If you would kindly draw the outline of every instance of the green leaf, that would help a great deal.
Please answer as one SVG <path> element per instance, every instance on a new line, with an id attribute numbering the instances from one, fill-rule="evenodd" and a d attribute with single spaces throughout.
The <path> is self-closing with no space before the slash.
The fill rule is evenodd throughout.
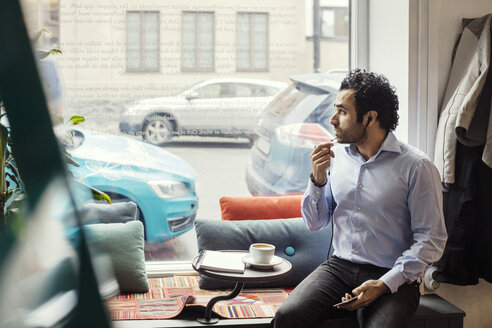
<path id="1" fill-rule="evenodd" d="M 73 116 L 68 120 L 74 125 L 76 125 L 81 123 L 85 121 L 85 118 L 82 116 L 75 115 Z"/>
<path id="2" fill-rule="evenodd" d="M 56 53 L 60 54 L 62 53 L 61 50 L 57 49 L 52 49 L 48 51 L 39 51 L 38 53 L 39 59 L 43 59 L 47 57 L 52 54 L 56 54 Z"/>
<path id="3" fill-rule="evenodd" d="M 111 198 L 105 193 L 94 193 L 93 191 L 93 198 L 97 200 L 102 200 L 108 203 L 109 204 L 111 204 Z"/>

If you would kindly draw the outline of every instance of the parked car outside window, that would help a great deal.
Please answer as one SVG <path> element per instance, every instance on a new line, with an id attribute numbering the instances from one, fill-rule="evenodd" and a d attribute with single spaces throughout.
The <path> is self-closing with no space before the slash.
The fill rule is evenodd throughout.
<path id="1" fill-rule="evenodd" d="M 130 134 L 141 135 L 145 141 L 160 146 L 175 137 L 186 135 L 225 137 L 245 137 L 253 141 L 255 135 L 254 130 L 256 116 L 273 98 L 276 94 L 286 87 L 287 83 L 258 79 L 236 78 L 215 78 L 196 84 L 174 96 L 141 100 L 129 106 L 124 111 L 119 126 L 121 132 Z"/>
<path id="2" fill-rule="evenodd" d="M 292 194 L 304 192 L 311 171 L 310 154 L 315 145 L 332 140 L 334 136 L 333 126 L 328 122 L 335 111 L 334 104 L 342 77 L 340 74 L 318 73 L 301 75 L 291 77 L 292 83 L 277 96 L 260 114 L 255 131 L 258 137 L 253 145 L 246 173 L 246 182 L 250 193 L 254 195 L 282 194 Z"/>
<path id="3" fill-rule="evenodd" d="M 195 190 L 196 173 L 188 163 L 179 157 L 161 148 L 123 136 L 115 136 L 88 130 L 74 129 L 72 134 L 64 142 L 73 159 L 79 163 L 80 167 L 70 166 L 74 179 L 109 194 L 112 198 L 131 200 L 137 204 L 139 212 L 139 219 L 144 223 L 146 243 L 159 243 L 173 238 L 191 229 L 196 216 L 198 199 Z"/>

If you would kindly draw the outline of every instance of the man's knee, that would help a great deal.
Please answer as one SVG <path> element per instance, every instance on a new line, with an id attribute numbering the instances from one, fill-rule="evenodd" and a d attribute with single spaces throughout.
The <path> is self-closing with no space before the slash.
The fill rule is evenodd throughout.
<path id="1" fill-rule="evenodd" d="M 278 328 L 301 327 L 302 323 L 302 319 L 305 315 L 296 304 L 292 304 L 286 301 L 276 312 L 274 319 L 272 321 L 271 327 Z"/>

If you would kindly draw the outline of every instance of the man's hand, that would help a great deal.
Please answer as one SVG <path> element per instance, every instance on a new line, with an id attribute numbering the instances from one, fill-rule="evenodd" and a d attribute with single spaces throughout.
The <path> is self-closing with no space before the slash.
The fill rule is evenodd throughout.
<path id="1" fill-rule="evenodd" d="M 334 152 L 330 149 L 334 144 L 333 142 L 324 143 L 319 145 L 315 147 L 310 156 L 311 160 L 312 166 L 313 177 L 316 183 L 320 185 L 324 183 L 327 179 L 326 169 L 329 167 L 330 163 L 331 157 L 335 157 Z"/>
<path id="2" fill-rule="evenodd" d="M 360 295 L 357 300 L 345 305 L 338 306 L 339 309 L 345 309 L 350 311 L 354 311 L 358 308 L 367 306 L 382 295 L 388 292 L 388 287 L 380 280 L 368 280 L 352 291 L 355 296 Z M 342 296 L 342 301 L 353 298 L 348 292 L 343 298 Z"/>

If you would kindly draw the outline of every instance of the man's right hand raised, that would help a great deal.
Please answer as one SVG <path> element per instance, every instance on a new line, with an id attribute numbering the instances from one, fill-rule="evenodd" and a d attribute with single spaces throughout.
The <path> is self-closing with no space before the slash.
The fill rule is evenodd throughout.
<path id="1" fill-rule="evenodd" d="M 317 185 L 321 185 L 325 183 L 327 179 L 326 169 L 330 166 L 331 158 L 336 156 L 335 155 L 331 148 L 334 144 L 333 142 L 328 142 L 319 145 L 315 147 L 310 156 L 311 160 L 312 168 L 312 172 L 314 181 Z"/>

